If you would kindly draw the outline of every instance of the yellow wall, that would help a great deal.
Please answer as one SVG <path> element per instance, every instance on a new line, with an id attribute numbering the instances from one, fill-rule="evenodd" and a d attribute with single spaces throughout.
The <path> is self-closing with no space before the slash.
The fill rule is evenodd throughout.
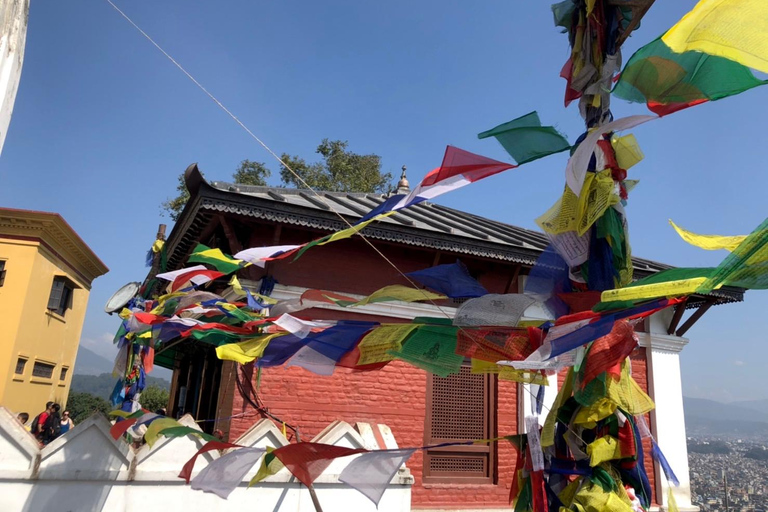
<path id="1" fill-rule="evenodd" d="M 89 292 L 87 285 L 66 267 L 57 263 L 54 256 L 44 247 L 39 246 L 33 261 L 31 275 L 27 286 L 13 350 L 10 356 L 11 370 L 6 380 L 5 391 L 0 398 L 0 402 L 12 411 L 25 411 L 33 415 L 43 410 L 46 401 L 53 401 L 65 406 L 86 309 Z M 71 307 L 61 316 L 46 309 L 53 281 L 55 276 L 65 276 L 81 287 L 74 290 Z M 35 361 L 56 365 L 51 378 L 34 377 L 32 371 Z M 19 356 L 28 357 L 22 376 L 12 373 Z M 60 380 L 62 367 L 67 369 L 66 379 Z"/>
<path id="2" fill-rule="evenodd" d="M 6 278 L 0 289 L 0 404 L 15 412 L 28 412 L 32 418 L 43 410 L 47 401 L 54 401 L 65 407 L 73 371 L 92 280 L 108 270 L 60 216 L 56 214 L 0 208 L 0 259 L 5 261 Z M 56 276 L 65 277 L 75 285 L 70 307 L 61 315 L 47 309 L 53 283 Z M 36 361 L 54 366 L 51 377 L 47 378 L 31 375 Z M 15 374 L 18 358 L 27 359 L 22 374 Z M 61 379 L 62 369 L 66 369 L 65 379 Z"/>

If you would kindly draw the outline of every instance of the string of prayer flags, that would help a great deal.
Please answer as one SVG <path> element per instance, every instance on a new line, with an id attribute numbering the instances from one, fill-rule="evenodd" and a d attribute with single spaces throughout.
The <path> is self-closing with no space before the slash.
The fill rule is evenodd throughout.
<path id="1" fill-rule="evenodd" d="M 208 464 L 196 477 L 191 480 L 191 489 L 213 493 L 225 499 L 237 488 L 247 474 L 260 459 L 266 450 L 262 448 L 243 447 L 225 454 Z"/>
<path id="2" fill-rule="evenodd" d="M 189 484 L 196 460 L 199 456 L 204 454 L 213 450 L 218 450 L 222 451 L 231 448 L 240 448 L 239 445 L 217 440 L 210 440 L 194 454 L 184 465 L 179 475 L 179 478 L 183 478 L 187 484 Z"/>
<path id="3" fill-rule="evenodd" d="M 565 151 L 571 147 L 566 138 L 553 127 L 549 126 L 542 126 L 537 111 L 528 114 L 478 134 L 478 140 L 494 136 L 497 140 L 519 165 L 524 164 L 549 155 Z"/>
<path id="4" fill-rule="evenodd" d="M 622 72 L 613 92 L 615 96 L 633 102 L 645 102 L 650 110 L 659 115 L 665 115 L 688 107 L 738 94 L 755 87 L 768 83 L 757 78 L 750 69 L 731 60 L 695 51 L 676 53 L 666 45 L 662 39 L 658 38 L 640 49 L 632 56 Z"/>
<path id="5" fill-rule="evenodd" d="M 192 253 L 188 258 L 188 262 L 204 263 L 213 266 L 216 270 L 225 274 L 229 274 L 242 268 L 244 262 L 233 258 L 224 254 L 219 248 L 211 248 L 198 243 Z"/>
<path id="6" fill-rule="evenodd" d="M 322 238 L 315 240 L 304 245 L 299 249 L 295 253 L 294 261 L 298 260 L 306 251 L 312 247 L 325 245 L 337 241 L 349 238 L 358 233 L 370 224 L 383 219 L 394 214 L 394 212 L 386 212 L 374 216 L 366 220 L 358 222 L 356 225 L 334 233 Z M 280 256 L 280 258 L 293 254 L 295 252 L 287 252 Z"/>
<path id="7" fill-rule="evenodd" d="M 221 360 L 229 360 L 237 362 L 244 365 L 249 363 L 262 356 L 266 348 L 274 338 L 279 337 L 284 335 L 284 333 L 275 333 L 261 336 L 241 342 L 230 344 L 221 345 L 216 348 L 216 355 Z"/>
<path id="8" fill-rule="evenodd" d="M 408 194 L 398 194 L 390 197 L 383 203 L 364 216 L 359 222 L 363 222 L 385 212 L 398 210 L 438 196 L 507 170 L 518 166 L 509 164 L 471 153 L 453 146 L 447 146 L 441 166 L 427 174 L 420 184 Z"/>
<path id="9" fill-rule="evenodd" d="M 267 261 L 280 255 L 293 251 L 302 246 L 298 245 L 278 245 L 280 246 L 260 247 L 247 249 L 240 251 L 234 255 L 234 258 L 245 261 L 254 265 L 264 268 Z"/>
<path id="10" fill-rule="evenodd" d="M 405 275 L 414 281 L 451 298 L 471 298 L 480 297 L 489 293 L 477 280 L 470 276 L 468 269 L 459 259 L 455 263 L 439 265 L 421 270 L 408 273 Z"/>
<path id="11" fill-rule="evenodd" d="M 299 351 L 305 344 L 305 340 L 289 334 L 290 335 L 280 336 L 272 339 L 263 352 L 261 356 L 256 360 L 255 365 L 260 368 L 279 366 L 285 363 Z"/>
<path id="12" fill-rule="evenodd" d="M 714 250 L 725 249 L 732 253 L 747 237 L 746 235 L 727 236 L 715 235 L 703 235 L 694 233 L 677 226 L 670 218 L 669 222 L 681 238 L 686 242 L 694 246 L 707 250 Z"/>
<path id="13" fill-rule="evenodd" d="M 279 459 L 300 482 L 309 487 L 322 472 L 329 466 L 333 459 L 369 451 L 364 449 L 356 449 L 310 442 L 302 442 L 284 446 L 274 450 L 273 455 Z"/>
<path id="14" fill-rule="evenodd" d="M 768 6 L 763 0 L 702 0 L 661 38 L 674 52 L 681 53 L 691 51 L 696 51 L 725 58 L 751 68 L 768 73 Z"/>
<path id="15" fill-rule="evenodd" d="M 352 461 L 342 472 L 339 477 L 339 481 L 344 483 L 357 490 L 367 497 L 377 506 L 392 479 L 399 469 L 414 453 L 416 449 L 403 449 L 401 450 L 389 450 L 364 453 Z"/>

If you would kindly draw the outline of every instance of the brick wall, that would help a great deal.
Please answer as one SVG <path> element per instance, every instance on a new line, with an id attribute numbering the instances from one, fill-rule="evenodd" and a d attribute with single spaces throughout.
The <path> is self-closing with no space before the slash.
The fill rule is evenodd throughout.
<path id="1" fill-rule="evenodd" d="M 647 393 L 648 391 L 648 369 L 646 348 L 642 347 L 637 347 L 630 356 L 632 376 L 642 389 Z M 656 495 L 656 480 L 655 467 L 651 453 L 651 443 L 649 438 L 643 439 L 644 465 L 651 485 L 652 493 L 652 501 L 654 504 L 658 503 Z M 650 415 L 645 414 L 646 423 L 650 426 Z"/>

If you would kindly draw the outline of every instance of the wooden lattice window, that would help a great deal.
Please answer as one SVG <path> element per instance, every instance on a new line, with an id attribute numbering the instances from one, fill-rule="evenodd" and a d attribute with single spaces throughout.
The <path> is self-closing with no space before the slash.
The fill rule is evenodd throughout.
<path id="1" fill-rule="evenodd" d="M 445 377 L 430 375 L 427 382 L 425 430 L 425 445 L 431 445 L 449 442 L 494 438 L 496 429 L 495 388 L 495 377 L 491 375 L 472 374 L 469 367 L 463 367 L 459 373 Z M 495 443 L 481 444 L 444 447 L 426 450 L 424 460 L 424 482 L 467 483 L 494 483 L 495 473 Z"/>
<path id="2" fill-rule="evenodd" d="M 32 372 L 32 376 L 48 379 L 52 378 L 53 372 L 56 366 L 51 364 L 35 361 Z"/>

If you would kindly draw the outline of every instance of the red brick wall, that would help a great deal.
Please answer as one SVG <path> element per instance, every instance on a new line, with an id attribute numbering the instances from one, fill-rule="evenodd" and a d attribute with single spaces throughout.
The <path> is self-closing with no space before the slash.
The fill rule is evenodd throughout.
<path id="1" fill-rule="evenodd" d="M 642 347 L 637 347 L 630 356 L 631 364 L 632 377 L 647 394 L 648 391 L 648 369 L 646 348 Z M 656 490 L 656 480 L 655 467 L 651 453 L 651 443 L 649 438 L 643 439 L 644 465 L 651 485 L 652 493 L 652 500 L 655 505 L 657 503 Z M 650 429 L 650 417 L 646 413 L 645 418 Z"/>
<path id="2" fill-rule="evenodd" d="M 287 422 L 299 426 L 303 440 L 310 440 L 334 420 L 343 420 L 353 424 L 357 422 L 383 423 L 390 427 L 400 447 L 423 446 L 424 440 L 426 373 L 405 363 L 396 361 L 381 370 L 373 372 L 357 373 L 341 368 L 331 377 L 317 376 L 301 368 L 274 368 L 263 371 L 259 393 L 270 412 Z M 501 442 L 497 448 L 498 485 L 470 485 L 422 484 L 423 455 L 417 451 L 407 464 L 415 478 L 415 484 L 412 489 L 412 503 L 415 508 L 436 507 L 451 508 L 461 504 L 477 507 L 506 506 L 516 453 L 508 442 Z M 498 386 L 498 432 L 502 435 L 517 433 L 517 405 L 516 384 L 501 381 Z M 244 418 L 236 418 L 231 421 L 229 440 L 235 440 L 253 425 L 255 418 L 250 415 Z M 252 411 L 239 394 L 234 393 L 232 414 Z"/>

